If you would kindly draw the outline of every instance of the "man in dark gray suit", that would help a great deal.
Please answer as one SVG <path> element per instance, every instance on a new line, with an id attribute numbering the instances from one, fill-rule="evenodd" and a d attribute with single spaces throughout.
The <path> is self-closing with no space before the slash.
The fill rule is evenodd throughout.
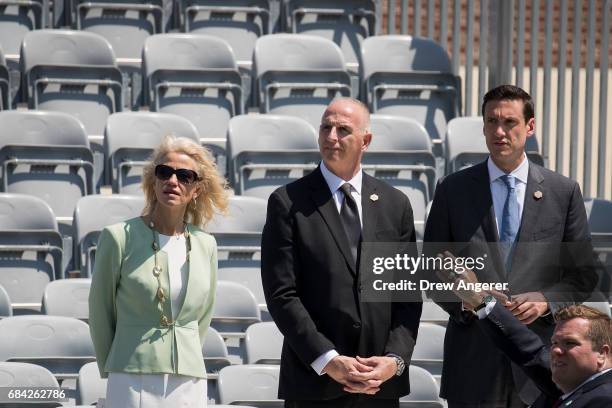
<path id="1" fill-rule="evenodd" d="M 590 237 L 582 195 L 576 182 L 528 161 L 525 151 L 526 139 L 534 134 L 535 126 L 533 101 L 526 92 L 516 86 L 504 85 L 489 91 L 484 97 L 482 108 L 484 123 L 483 130 L 490 155 L 486 161 L 447 176 L 437 188 L 426 226 L 425 241 L 430 245 L 437 243 L 470 243 L 472 253 L 483 252 L 488 253 L 490 267 L 477 273 L 481 282 L 505 282 L 513 299 L 508 308 L 519 320 L 548 341 L 553 329 L 551 311 L 568 302 L 584 300 L 596 283 L 596 274 L 579 263 L 571 267 L 561 267 L 558 262 L 567 255 L 560 243 L 589 243 Z M 472 313 L 463 309 L 460 302 L 443 302 L 437 301 L 451 315 L 446 334 L 441 396 L 448 400 L 450 408 L 465 407 L 523 407 L 534 400 L 539 393 L 526 379 L 519 369 L 512 369 L 508 360 L 477 327 Z"/>

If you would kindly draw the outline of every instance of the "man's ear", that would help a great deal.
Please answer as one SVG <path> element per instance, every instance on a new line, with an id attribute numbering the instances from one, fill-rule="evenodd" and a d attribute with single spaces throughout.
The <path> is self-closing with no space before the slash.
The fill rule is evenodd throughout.
<path id="1" fill-rule="evenodd" d="M 527 137 L 530 137 L 534 135 L 535 133 L 535 118 L 532 118 L 527 121 L 527 126 L 528 130 L 527 133 Z"/>
<path id="2" fill-rule="evenodd" d="M 372 133 L 368 132 L 364 134 L 363 141 L 362 151 L 365 151 L 370 144 L 372 139 Z"/>
<path id="3" fill-rule="evenodd" d="M 599 349 L 598 362 L 600 362 L 601 363 L 603 367 L 609 366 L 612 362 L 612 357 L 610 354 L 610 349 L 611 351 L 610 345 L 606 344 L 605 344 Z"/>

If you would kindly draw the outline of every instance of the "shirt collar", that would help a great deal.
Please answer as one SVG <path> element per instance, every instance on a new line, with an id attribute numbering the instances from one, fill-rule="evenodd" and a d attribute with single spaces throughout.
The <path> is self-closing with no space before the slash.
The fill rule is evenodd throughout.
<path id="1" fill-rule="evenodd" d="M 523 160 L 519 166 L 513 170 L 510 174 L 514 176 L 517 180 L 527 184 L 528 177 L 529 163 L 525 154 L 523 154 Z M 488 169 L 490 182 L 492 183 L 500 177 L 506 174 L 505 172 L 500 169 L 493 161 L 490 156 L 487 161 L 487 165 Z"/>
<path id="2" fill-rule="evenodd" d="M 332 194 L 333 194 L 344 184 L 348 182 L 357 193 L 361 196 L 363 173 L 361 170 L 361 168 L 353 178 L 349 180 L 344 180 L 333 173 L 326 167 L 323 161 L 321 161 L 320 166 L 321 172 Z"/>
<path id="3" fill-rule="evenodd" d="M 610 371 L 612 370 L 612 368 L 608 368 L 608 369 L 596 373 L 591 376 L 586 380 L 583 382 L 578 386 L 571 391 L 561 396 L 561 400 L 565 400 L 566 399 L 572 394 L 579 389 L 584 385 L 589 382 Z"/>

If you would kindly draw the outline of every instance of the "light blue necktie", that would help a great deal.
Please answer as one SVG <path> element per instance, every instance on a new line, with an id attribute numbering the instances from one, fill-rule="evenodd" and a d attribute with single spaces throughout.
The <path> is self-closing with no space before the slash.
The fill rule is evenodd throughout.
<path id="1" fill-rule="evenodd" d="M 517 199 L 516 186 L 516 178 L 511 175 L 504 175 L 499 178 L 505 183 L 507 190 L 507 194 L 503 209 L 502 218 L 502 223 L 500 233 L 500 242 L 506 268 L 506 272 L 509 272 L 511 268 L 511 255 L 520 224 L 520 220 L 519 207 Z"/>

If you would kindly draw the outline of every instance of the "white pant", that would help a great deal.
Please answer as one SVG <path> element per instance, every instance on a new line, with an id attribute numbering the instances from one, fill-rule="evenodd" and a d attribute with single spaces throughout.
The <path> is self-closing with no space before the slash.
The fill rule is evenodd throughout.
<path id="1" fill-rule="evenodd" d="M 113 372 L 109 373 L 106 394 L 105 408 L 205 408 L 207 404 L 207 384 L 205 379 L 185 376 L 166 374 L 142 374 Z"/>

